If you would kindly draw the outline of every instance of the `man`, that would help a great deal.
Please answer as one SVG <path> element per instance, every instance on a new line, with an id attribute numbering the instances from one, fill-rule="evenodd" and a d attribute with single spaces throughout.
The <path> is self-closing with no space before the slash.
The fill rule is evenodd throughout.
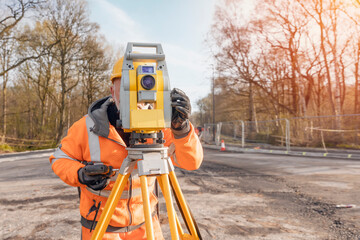
<path id="1" fill-rule="evenodd" d="M 116 178 L 104 175 L 87 176 L 84 172 L 84 167 L 88 164 L 104 164 L 119 169 L 128 152 L 125 148 L 129 146 L 129 134 L 124 132 L 121 126 L 117 126 L 117 121 L 119 117 L 119 95 L 123 58 L 115 64 L 111 77 L 111 95 L 95 102 L 89 107 L 88 114 L 75 123 L 68 131 L 67 136 L 63 138 L 59 147 L 50 158 L 53 170 L 65 183 L 81 189 L 80 200 L 80 209 L 82 228 L 82 239 L 90 239 L 97 222 L 101 214 Z M 164 134 L 165 146 L 169 147 L 169 153 L 175 166 L 188 170 L 198 169 L 203 159 L 203 150 L 193 126 L 188 119 L 191 112 L 191 107 L 189 99 L 181 90 L 175 89 L 171 92 L 172 106 L 172 113 L 171 128 L 163 130 Z M 103 239 L 130 239 L 135 240 L 146 239 L 143 209 L 139 178 L 136 168 L 132 173 L 112 217 Z M 153 193 L 155 177 L 148 177 L 148 184 L 150 193 L 150 203 L 153 213 L 157 203 L 157 198 Z M 163 239 L 158 217 L 153 214 L 153 222 L 155 239 Z M 134 68 L 144 63 L 134 63 Z M 144 108 L 143 104 L 137 107 Z"/>

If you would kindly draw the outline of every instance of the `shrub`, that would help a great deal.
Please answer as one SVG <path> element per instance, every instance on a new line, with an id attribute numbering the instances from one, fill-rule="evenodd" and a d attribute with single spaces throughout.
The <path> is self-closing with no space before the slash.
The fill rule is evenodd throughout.
<path id="1" fill-rule="evenodd" d="M 4 143 L 2 144 L 0 144 L 0 152 L 13 152 L 14 151 L 13 148 L 8 145 L 9 144 Z"/>

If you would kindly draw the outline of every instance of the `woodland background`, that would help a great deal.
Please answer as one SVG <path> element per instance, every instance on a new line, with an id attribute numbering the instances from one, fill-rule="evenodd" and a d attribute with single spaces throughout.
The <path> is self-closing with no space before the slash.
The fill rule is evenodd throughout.
<path id="1" fill-rule="evenodd" d="M 360 114 L 359 92 L 360 56 L 360 0 L 273 0 L 257 1 L 255 10 L 250 14 L 243 15 L 239 9 L 246 0 L 220 0 L 217 5 L 214 13 L 212 29 L 204 39 L 204 47 L 209 50 L 214 72 L 211 82 L 213 91 L 206 97 L 197 101 L 198 111 L 193 113 L 192 121 L 196 126 L 223 121 L 245 120 L 254 122 L 271 119 L 329 115 Z M 55 146 L 71 124 L 85 114 L 90 103 L 99 98 L 108 95 L 110 83 L 108 79 L 113 65 L 122 49 L 116 49 L 101 36 L 97 24 L 89 21 L 89 13 L 86 0 L 65 1 L 15 0 L 3 2 L 0 7 L 0 82 L 1 89 L 0 104 L 0 140 L 3 149 L 12 147 L 13 149 Z M 337 128 L 342 128 L 343 123 L 339 117 L 335 123 Z M 358 122 L 354 121 L 351 128 L 358 128 Z"/>
<path id="2" fill-rule="evenodd" d="M 114 49 L 99 33 L 97 24 L 89 21 L 89 12 L 85 1 L 64 1 L 14 0 L 2 5 L 0 16 L 0 43 L 1 113 L 0 117 L 3 148 L 7 145 L 21 147 L 30 147 L 47 145 L 52 146 L 57 144 L 70 125 L 87 113 L 88 106 L 94 101 L 109 94 L 110 83 L 109 78 L 113 63 L 120 54 L 118 50 Z"/>
<path id="3" fill-rule="evenodd" d="M 223 5 L 217 7 L 214 18 L 214 23 L 207 39 L 207 43 L 212 50 L 212 55 L 215 60 L 215 85 L 216 121 L 226 121 L 226 119 L 240 119 L 252 121 L 259 119 L 271 119 L 285 117 L 336 115 L 352 113 L 359 113 L 359 72 L 360 50 L 360 1 L 330 0 L 294 0 L 290 1 L 274 0 L 263 1 L 257 5 L 255 13 L 249 18 L 245 18 L 237 13 L 237 6 L 241 1 L 229 0 Z M 204 123 L 211 121 L 211 94 L 206 98 L 197 101 L 201 110 L 198 117 Z"/>

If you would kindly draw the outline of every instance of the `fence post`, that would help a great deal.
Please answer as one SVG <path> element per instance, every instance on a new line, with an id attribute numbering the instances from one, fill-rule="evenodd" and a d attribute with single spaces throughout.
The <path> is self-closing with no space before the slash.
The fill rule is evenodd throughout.
<path id="1" fill-rule="evenodd" d="M 220 122 L 214 126 L 216 126 L 216 132 L 215 141 L 215 145 L 219 146 L 220 144 L 221 132 L 222 122 Z"/>
<path id="2" fill-rule="evenodd" d="M 236 139 L 237 126 L 235 121 L 234 123 L 233 121 L 234 129 L 234 134 L 233 138 Z"/>
<path id="3" fill-rule="evenodd" d="M 240 120 L 242 128 L 241 131 L 242 146 L 242 148 L 244 148 L 245 144 L 245 125 L 243 120 Z"/>
<path id="4" fill-rule="evenodd" d="M 290 121 L 288 119 L 284 119 L 286 123 L 286 149 L 289 153 L 290 149 Z"/>

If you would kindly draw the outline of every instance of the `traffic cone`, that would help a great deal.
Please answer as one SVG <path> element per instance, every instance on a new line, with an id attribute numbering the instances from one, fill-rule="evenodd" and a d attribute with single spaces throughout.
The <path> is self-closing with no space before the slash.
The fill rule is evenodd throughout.
<path id="1" fill-rule="evenodd" d="M 221 140 L 221 147 L 220 151 L 225 151 L 225 149 L 226 151 L 225 144 L 224 140 Z"/>

